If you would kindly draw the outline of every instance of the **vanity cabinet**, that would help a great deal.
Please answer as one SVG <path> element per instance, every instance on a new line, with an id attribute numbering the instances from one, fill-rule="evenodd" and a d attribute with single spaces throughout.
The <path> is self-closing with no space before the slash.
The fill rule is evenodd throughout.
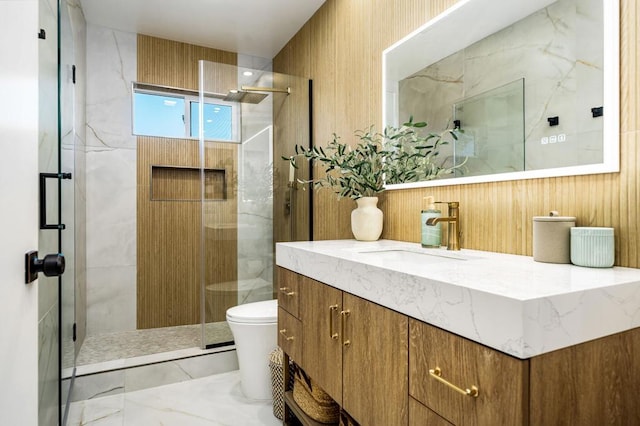
<path id="1" fill-rule="evenodd" d="M 507 425 L 537 426 L 558 425 L 640 425 L 640 405 L 637 401 L 640 390 L 640 327 L 524 359 L 520 359 L 415 319 L 294 272 L 279 267 L 280 283 L 287 283 L 287 291 L 282 293 L 279 323 L 287 332 L 279 335 L 279 342 L 287 356 L 291 356 L 360 426 L 386 426 L 461 425 L 484 426 Z"/>
<path id="2" fill-rule="evenodd" d="M 361 425 L 394 425 L 400 426 L 408 424 L 408 317 L 301 275 L 279 268 L 279 277 L 287 277 L 280 283 L 296 281 L 290 275 L 296 275 L 299 280 L 299 308 L 303 340 L 301 357 L 291 356 L 321 388 L 325 390 L 341 407 L 351 417 Z"/>

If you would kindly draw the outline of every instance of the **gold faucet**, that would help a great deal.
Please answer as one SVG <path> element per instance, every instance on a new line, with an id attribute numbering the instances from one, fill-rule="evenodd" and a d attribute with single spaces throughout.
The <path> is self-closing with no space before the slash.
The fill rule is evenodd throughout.
<path id="1" fill-rule="evenodd" d="M 448 229 L 447 250 L 460 250 L 459 214 L 459 202 L 437 202 L 449 205 L 448 206 L 448 217 L 444 217 L 430 218 L 426 221 L 426 225 L 433 226 L 441 222 L 448 222 Z"/>

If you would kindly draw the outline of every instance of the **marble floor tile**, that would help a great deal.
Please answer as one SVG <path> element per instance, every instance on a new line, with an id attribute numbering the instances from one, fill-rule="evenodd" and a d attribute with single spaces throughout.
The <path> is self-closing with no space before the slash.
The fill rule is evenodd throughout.
<path id="1" fill-rule="evenodd" d="M 271 401 L 261 402 L 247 400 L 241 393 L 239 371 L 235 371 L 214 375 L 202 378 L 118 395 L 71 403 L 67 426 L 96 425 L 150 426 L 154 425 L 173 426 L 274 426 L 282 424 L 273 414 Z"/>
<path id="2" fill-rule="evenodd" d="M 67 421 L 67 426 L 78 426 L 82 425 L 101 426 L 124 426 L 124 394 L 103 397 L 70 403 Z"/>

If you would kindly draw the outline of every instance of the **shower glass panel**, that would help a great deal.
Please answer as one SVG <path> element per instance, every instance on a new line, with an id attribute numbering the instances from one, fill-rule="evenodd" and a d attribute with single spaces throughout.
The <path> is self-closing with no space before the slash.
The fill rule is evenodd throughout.
<path id="1" fill-rule="evenodd" d="M 456 176 L 472 176 L 510 172 L 523 171 L 525 166 L 524 143 L 524 79 L 520 79 L 513 82 L 478 95 L 467 98 L 454 104 L 454 124 L 456 129 L 462 129 L 457 134 L 457 138 L 453 144 L 453 164 L 460 166 L 456 171 Z"/>
<path id="2" fill-rule="evenodd" d="M 72 179 L 61 180 L 61 208 L 62 222 L 66 227 L 61 232 L 61 245 L 66 261 L 66 271 L 60 278 L 60 351 L 61 383 L 60 394 L 62 425 L 68 402 L 74 373 L 76 350 L 74 332 L 76 299 L 75 295 L 76 275 L 82 271 L 75 259 L 83 254 L 76 251 L 76 242 L 80 230 L 76 226 L 76 212 L 82 209 L 81 203 L 75 204 L 76 186 L 84 181 L 84 174 L 77 171 L 84 170 L 79 162 L 84 158 L 76 132 L 76 96 L 74 80 L 75 49 L 71 19 L 66 3 L 61 2 L 59 9 L 59 68 L 58 72 L 59 84 L 59 138 L 61 146 L 61 172 L 72 174 Z"/>
<path id="3" fill-rule="evenodd" d="M 274 163 L 282 160 L 274 155 L 274 146 L 284 143 L 284 139 L 301 144 L 309 143 L 309 81 L 299 77 L 205 61 L 200 61 L 200 99 L 198 111 L 202 209 L 201 260 L 203 339 L 203 347 L 215 347 L 232 340 L 226 320 L 226 309 L 237 305 L 274 298 L 274 227 L 281 227 L 280 218 L 274 218 L 274 191 L 285 191 L 286 185 L 274 185 Z M 236 142 L 222 141 L 216 138 L 209 129 L 214 128 L 220 133 L 220 126 L 229 126 L 223 111 L 207 105 L 215 105 L 220 99 L 239 107 L 240 134 Z M 218 194 L 215 188 L 221 184 L 215 179 L 221 179 L 224 191 Z M 297 135 L 289 130 L 296 126 L 301 136 Z M 219 173 L 215 176 L 210 170 L 215 170 Z"/>

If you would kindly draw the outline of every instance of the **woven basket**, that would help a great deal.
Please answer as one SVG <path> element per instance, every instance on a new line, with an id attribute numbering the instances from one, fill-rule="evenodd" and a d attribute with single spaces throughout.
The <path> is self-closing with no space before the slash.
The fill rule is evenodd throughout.
<path id="1" fill-rule="evenodd" d="M 277 348 L 270 353 L 269 358 L 269 366 L 271 374 L 272 393 L 273 401 L 273 413 L 276 418 L 283 420 L 284 418 L 284 380 L 283 365 L 283 352 L 281 348 Z M 290 367 L 291 375 L 293 372 Z"/>
<path id="2" fill-rule="evenodd" d="M 337 423 L 339 419 L 340 409 L 337 403 L 324 391 L 311 380 L 302 370 L 298 368 L 295 373 L 295 377 L 293 389 L 293 398 L 297 405 L 311 418 L 321 423 Z"/>

